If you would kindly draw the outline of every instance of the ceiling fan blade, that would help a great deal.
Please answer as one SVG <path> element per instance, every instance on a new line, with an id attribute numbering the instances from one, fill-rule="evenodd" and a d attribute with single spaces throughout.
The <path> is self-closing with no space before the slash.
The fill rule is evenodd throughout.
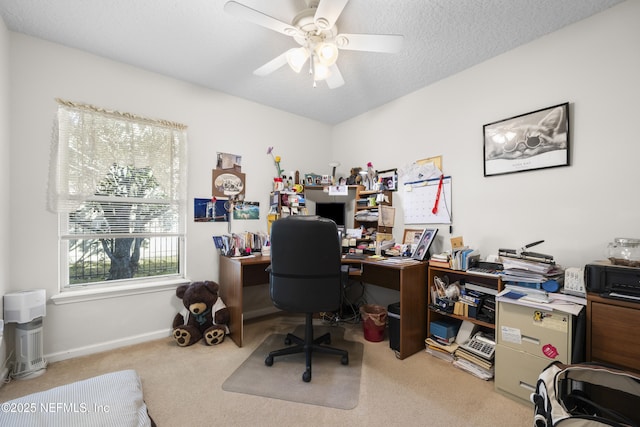
<path id="1" fill-rule="evenodd" d="M 333 64 L 330 68 L 329 66 L 330 74 L 326 79 L 327 84 L 330 89 L 337 88 L 345 84 L 345 82 L 336 64 Z"/>
<path id="2" fill-rule="evenodd" d="M 320 0 L 314 17 L 314 21 L 317 27 L 322 30 L 325 30 L 333 27 L 344 8 L 348 2 L 348 0 Z"/>
<path id="3" fill-rule="evenodd" d="M 249 7 L 234 1 L 228 1 L 224 6 L 224 11 L 234 16 L 264 27 L 281 33 L 287 35 L 292 36 L 298 33 L 298 29 L 288 24 Z"/>
<path id="4" fill-rule="evenodd" d="M 402 48 L 404 36 L 400 35 L 364 34 L 338 34 L 336 37 L 336 44 L 339 49 L 388 53 L 398 53 Z"/>
<path id="5" fill-rule="evenodd" d="M 275 71 L 286 64 L 287 64 L 287 55 L 288 51 L 287 51 L 268 62 L 257 69 L 253 73 L 259 76 L 265 76 Z"/>

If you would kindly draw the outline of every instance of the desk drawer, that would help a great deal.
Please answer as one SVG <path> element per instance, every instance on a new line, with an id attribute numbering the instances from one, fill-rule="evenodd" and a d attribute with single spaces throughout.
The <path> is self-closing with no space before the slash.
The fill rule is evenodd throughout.
<path id="1" fill-rule="evenodd" d="M 498 343 L 518 351 L 522 351 L 537 356 L 550 358 L 547 361 L 558 360 L 567 363 L 570 359 L 571 315 L 555 311 L 548 311 L 510 303 L 500 302 L 498 309 L 498 326 L 496 331 Z"/>
<path id="2" fill-rule="evenodd" d="M 539 375 L 551 362 L 549 359 L 536 356 L 501 345 L 497 345 L 495 355 L 495 386 L 496 390 L 505 392 L 522 400 L 530 403 L 530 394 L 534 391 Z"/>
<path id="3" fill-rule="evenodd" d="M 640 371 L 640 328 L 636 327 L 640 324 L 640 304 L 636 307 L 619 306 L 619 302 L 612 300 L 602 302 L 590 302 L 590 318 L 591 334 L 588 340 L 590 344 L 590 361 L 598 361 L 616 365 L 623 368 Z"/>

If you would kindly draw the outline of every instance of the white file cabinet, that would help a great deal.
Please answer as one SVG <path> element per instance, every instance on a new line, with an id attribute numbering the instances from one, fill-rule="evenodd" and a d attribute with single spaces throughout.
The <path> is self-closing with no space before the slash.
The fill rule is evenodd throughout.
<path id="1" fill-rule="evenodd" d="M 495 366 L 495 389 L 499 392 L 524 403 L 532 405 L 529 399 L 530 395 L 535 389 L 538 377 L 544 368 L 554 361 L 569 363 L 571 358 L 573 335 L 573 315 L 555 310 L 544 310 L 537 308 L 504 301 L 499 301 L 497 309 Z"/>

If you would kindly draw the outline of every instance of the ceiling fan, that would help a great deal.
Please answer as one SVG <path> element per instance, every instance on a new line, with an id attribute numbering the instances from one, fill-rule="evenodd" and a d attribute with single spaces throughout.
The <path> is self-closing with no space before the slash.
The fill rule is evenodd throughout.
<path id="1" fill-rule="evenodd" d="M 309 72 L 313 78 L 313 87 L 317 81 L 325 80 L 329 88 L 336 88 L 344 85 L 344 80 L 336 64 L 339 50 L 349 50 L 391 53 L 397 53 L 402 48 L 403 36 L 392 34 L 355 34 L 339 33 L 335 24 L 349 0 L 308 0 L 308 7 L 296 15 L 290 24 L 284 22 L 235 1 L 228 1 L 224 7 L 225 12 L 251 22 L 292 37 L 300 46 L 288 50 L 255 70 L 254 75 L 265 76 L 287 64 L 296 72 L 300 72 L 305 64 L 309 61 Z"/>

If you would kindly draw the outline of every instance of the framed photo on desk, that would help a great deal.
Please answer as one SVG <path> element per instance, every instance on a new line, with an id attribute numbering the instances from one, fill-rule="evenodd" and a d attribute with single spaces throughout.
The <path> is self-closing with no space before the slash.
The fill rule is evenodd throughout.
<path id="1" fill-rule="evenodd" d="M 412 255 L 412 258 L 420 261 L 424 260 L 428 253 L 430 247 L 433 242 L 438 231 L 438 229 L 425 229 L 422 234 L 419 241 L 416 249 Z"/>
<path id="2" fill-rule="evenodd" d="M 416 245 L 418 244 L 422 235 L 423 231 L 423 229 L 405 229 L 404 232 L 403 240 L 403 244 Z"/>

